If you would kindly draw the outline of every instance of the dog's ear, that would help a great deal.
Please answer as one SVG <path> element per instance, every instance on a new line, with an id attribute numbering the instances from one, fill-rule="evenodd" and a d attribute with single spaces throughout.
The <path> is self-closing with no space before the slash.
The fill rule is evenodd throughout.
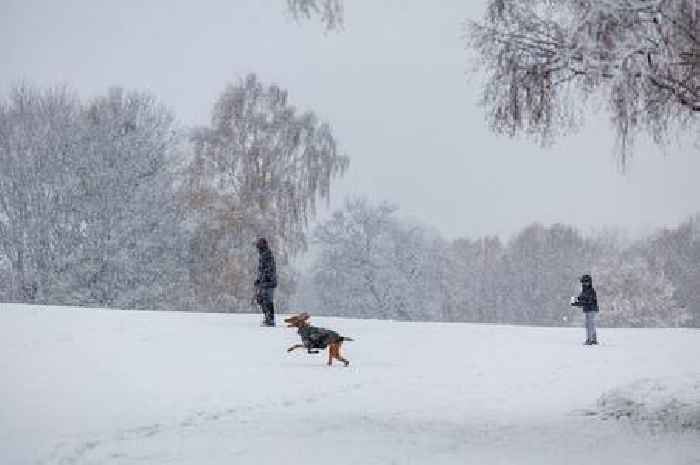
<path id="1" fill-rule="evenodd" d="M 310 317 L 309 313 L 304 312 L 297 315 L 294 315 L 290 317 L 285 319 L 284 322 L 288 324 L 288 327 L 298 327 L 306 322 Z"/>
<path id="2" fill-rule="evenodd" d="M 291 317 L 285 319 L 284 322 L 288 324 L 288 327 L 295 327 L 299 325 L 301 323 L 305 322 L 309 317 L 308 313 L 302 313 L 300 314 L 291 316 Z"/>

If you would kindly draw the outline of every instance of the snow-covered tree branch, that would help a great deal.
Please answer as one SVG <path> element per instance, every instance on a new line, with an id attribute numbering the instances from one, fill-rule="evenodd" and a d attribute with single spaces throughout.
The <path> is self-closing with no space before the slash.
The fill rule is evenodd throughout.
<path id="1" fill-rule="evenodd" d="M 287 0 L 287 7 L 295 19 L 308 19 L 314 16 L 320 17 L 322 23 L 327 30 L 332 30 L 341 28 L 343 24 L 343 0 Z"/>
<path id="2" fill-rule="evenodd" d="M 521 133 L 532 136 L 545 144 L 580 125 L 588 97 L 597 96 L 605 103 L 618 136 L 620 161 L 624 165 L 636 136 L 645 131 L 659 144 L 674 130 L 697 131 L 700 109 L 700 4 L 695 0 L 563 0 L 489 0 L 485 20 L 467 23 L 467 42 L 476 53 L 477 68 L 485 72 L 487 80 L 483 88 L 482 102 L 493 130 L 512 136 Z"/>

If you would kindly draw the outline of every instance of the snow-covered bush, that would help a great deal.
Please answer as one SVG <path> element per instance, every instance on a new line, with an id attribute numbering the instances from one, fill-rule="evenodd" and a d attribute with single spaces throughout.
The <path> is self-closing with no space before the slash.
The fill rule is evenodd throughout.
<path id="1" fill-rule="evenodd" d="M 604 325 L 615 326 L 648 327 L 675 327 L 682 326 L 690 320 L 690 314 L 674 300 L 674 286 L 666 277 L 662 270 L 655 270 L 650 267 L 647 261 L 640 257 L 627 257 L 619 255 L 604 260 L 596 264 L 593 271 L 601 314 L 601 320 Z"/>
<path id="2" fill-rule="evenodd" d="M 613 390 L 602 395 L 597 402 L 597 414 L 604 419 L 628 420 L 634 425 L 660 432 L 665 431 L 681 432 L 686 431 L 700 431 L 700 377 L 696 376 L 679 377 L 675 378 L 661 379 L 644 379 Z"/>

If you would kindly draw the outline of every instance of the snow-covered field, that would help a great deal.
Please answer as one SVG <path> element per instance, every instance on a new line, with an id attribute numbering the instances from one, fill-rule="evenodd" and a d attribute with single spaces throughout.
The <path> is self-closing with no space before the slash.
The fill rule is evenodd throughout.
<path id="1" fill-rule="evenodd" d="M 687 329 L 600 329 L 601 347 L 582 347 L 583 329 L 541 328 L 312 318 L 312 322 L 356 339 L 343 347 L 351 367 L 325 366 L 325 355 L 286 354 L 286 347 L 297 342 L 295 331 L 285 328 L 259 328 L 257 315 L 140 312 L 36 307 L 0 303 L 0 464 L 414 464 L 700 464 L 700 331 Z"/>

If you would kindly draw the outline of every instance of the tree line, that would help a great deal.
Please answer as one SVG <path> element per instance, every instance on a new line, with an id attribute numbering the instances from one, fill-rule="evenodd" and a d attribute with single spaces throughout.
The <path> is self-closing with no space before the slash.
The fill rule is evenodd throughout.
<path id="1" fill-rule="evenodd" d="M 288 92 L 276 85 L 265 85 L 253 74 L 226 86 L 213 108 L 210 125 L 189 129 L 180 127 L 171 111 L 148 94 L 113 88 L 104 95 L 85 101 L 65 86 L 42 90 L 26 85 L 16 86 L 0 104 L 0 301 L 119 308 L 251 312 L 252 277 L 257 262 L 253 242 L 258 235 L 268 237 L 277 255 L 280 275 L 280 308 L 302 307 L 320 314 L 389 319 L 552 324 L 575 324 L 579 316 L 567 306 L 568 297 L 576 293 L 578 275 L 588 271 L 594 276 L 607 324 L 637 326 L 696 326 L 700 324 L 700 216 L 630 244 L 611 234 L 585 236 L 567 225 L 530 225 L 506 242 L 496 237 L 447 240 L 428 226 L 400 221 L 396 207 L 353 199 L 309 233 L 317 202 L 329 198 L 332 181 L 345 171 L 350 160 L 339 149 L 330 125 L 309 111 L 302 112 L 288 102 Z M 310 246 L 314 260 L 310 270 L 301 272 L 290 261 Z"/>
<path id="2" fill-rule="evenodd" d="M 362 199 L 353 199 L 314 230 L 312 237 L 315 258 L 302 278 L 304 284 L 294 304 L 314 313 L 380 319 L 569 325 L 580 324 L 581 313 L 569 305 L 569 297 L 580 293 L 579 278 L 583 273 L 592 273 L 600 304 L 602 324 L 613 326 L 700 326 L 700 294 L 696 286 L 700 279 L 700 215 L 689 219 L 676 228 L 660 230 L 648 237 L 630 242 L 608 232 L 585 236 L 572 227 L 560 224 L 547 227 L 537 224 L 530 225 L 505 242 L 495 236 L 472 239 L 447 240 L 427 226 L 403 221 L 397 216 L 397 207 L 385 204 L 373 205 Z"/>

